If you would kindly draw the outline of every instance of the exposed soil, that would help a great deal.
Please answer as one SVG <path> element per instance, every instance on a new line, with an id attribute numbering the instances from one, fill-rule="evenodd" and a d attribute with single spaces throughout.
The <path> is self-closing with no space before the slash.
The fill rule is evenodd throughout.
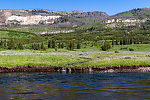
<path id="1" fill-rule="evenodd" d="M 93 67 L 79 68 L 75 67 L 77 68 L 67 68 L 63 67 L 47 66 L 38 66 L 26 65 L 28 66 L 23 66 L 7 67 L 0 67 L 0 72 L 3 73 L 18 72 L 58 72 L 73 73 L 87 73 L 91 72 L 89 73 L 94 72 L 98 73 L 105 72 L 150 72 L 150 65 L 128 65 L 114 66 L 98 67 Z"/>

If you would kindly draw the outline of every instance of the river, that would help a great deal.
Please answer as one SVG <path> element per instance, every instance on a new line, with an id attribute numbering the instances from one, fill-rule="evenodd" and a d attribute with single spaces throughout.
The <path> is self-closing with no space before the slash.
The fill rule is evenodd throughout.
<path id="1" fill-rule="evenodd" d="M 127 100 L 133 100 L 150 99 L 150 73 L 98 73 L 100 74 L 92 73 L 94 74 L 80 73 L 67 74 L 63 73 L 7 73 L 3 74 L 0 74 L 0 100 L 16 99 L 31 100 L 122 100 L 120 99 Z"/>

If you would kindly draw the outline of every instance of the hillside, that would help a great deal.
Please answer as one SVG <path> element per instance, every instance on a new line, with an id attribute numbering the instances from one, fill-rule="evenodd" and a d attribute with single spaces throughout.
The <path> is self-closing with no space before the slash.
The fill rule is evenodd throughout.
<path id="1" fill-rule="evenodd" d="M 149 21 L 150 17 L 150 8 L 139 8 L 135 9 L 132 9 L 132 10 L 120 13 L 117 14 L 109 17 L 102 21 L 102 23 L 108 24 L 107 27 L 122 27 L 126 26 L 124 27 L 131 26 L 136 26 L 141 24 L 142 23 L 146 23 L 148 19 Z"/>
<path id="2" fill-rule="evenodd" d="M 0 48 L 9 48 L 12 44 L 12 43 L 14 44 L 14 48 L 12 46 L 12 49 L 19 47 L 17 46 L 24 45 L 27 49 L 28 47 L 31 43 L 35 43 L 36 41 L 36 43 L 44 41 L 44 38 L 36 34 L 29 32 L 18 31 L 5 29 L 0 29 Z"/>
<path id="3" fill-rule="evenodd" d="M 59 11 L 53 11 L 41 9 L 27 9 L 23 10 L 0 10 L 0 25 L 46 25 L 46 24 L 50 25 L 54 24 L 67 25 L 79 25 L 88 24 L 99 21 L 104 19 L 109 16 L 106 13 L 102 12 L 92 12 L 74 11 L 63 11 L 65 12 Z"/>
<path id="4" fill-rule="evenodd" d="M 132 17 L 137 18 L 142 18 L 140 19 L 145 18 L 149 18 L 150 16 L 150 8 L 136 8 L 138 9 L 133 9 L 129 11 L 120 13 L 113 16 L 111 17 L 127 17 L 127 18 L 131 17 L 134 18 Z"/>

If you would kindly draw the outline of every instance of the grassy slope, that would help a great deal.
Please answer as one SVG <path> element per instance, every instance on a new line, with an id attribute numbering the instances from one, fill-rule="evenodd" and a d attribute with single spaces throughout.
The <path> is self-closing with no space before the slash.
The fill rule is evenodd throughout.
<path id="1" fill-rule="evenodd" d="M 18 31 L 5 29 L 0 29 L 0 39 L 3 39 L 8 40 L 6 39 L 10 40 L 8 39 L 13 39 L 18 42 L 25 44 L 33 43 L 36 42 L 40 42 L 44 41 L 44 38 L 39 35 L 36 34 L 31 32 Z"/>
<path id="2" fill-rule="evenodd" d="M 148 18 L 150 15 L 150 10 L 140 9 L 134 9 L 129 11 L 116 15 L 118 16 L 122 17 L 120 16 L 124 17 L 125 16 L 128 17 L 126 16 L 130 17 L 134 17 L 143 18 Z"/>

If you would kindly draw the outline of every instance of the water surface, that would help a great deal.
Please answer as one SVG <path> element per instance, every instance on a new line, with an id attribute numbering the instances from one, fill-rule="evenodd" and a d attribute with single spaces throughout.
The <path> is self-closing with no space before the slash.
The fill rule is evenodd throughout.
<path id="1" fill-rule="evenodd" d="M 80 74 L 72 74 L 50 73 L 14 73 L 8 74 L 0 74 L 0 100 L 16 99 L 31 100 L 117 100 L 124 99 L 133 100 L 150 99 L 150 73 L 111 73 L 89 74 L 84 73 Z"/>

